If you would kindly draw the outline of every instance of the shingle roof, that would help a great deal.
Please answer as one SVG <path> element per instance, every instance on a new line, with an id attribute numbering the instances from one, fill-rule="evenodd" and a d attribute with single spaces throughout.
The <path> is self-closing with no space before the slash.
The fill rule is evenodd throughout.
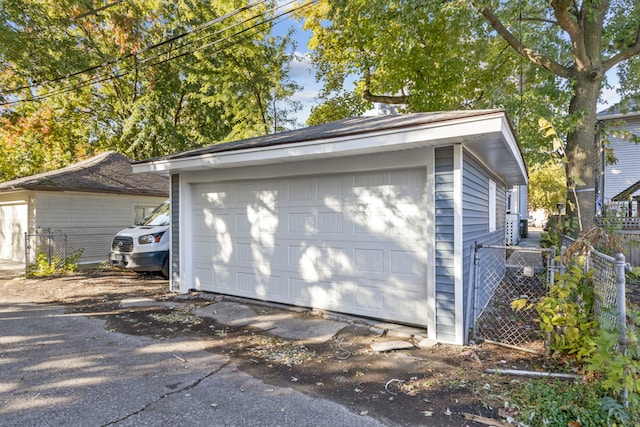
<path id="1" fill-rule="evenodd" d="M 640 115 L 640 104 L 636 98 L 631 98 L 622 101 L 604 110 L 597 113 L 597 118 L 601 120 Z"/>
<path id="2" fill-rule="evenodd" d="M 164 160 L 187 158 L 207 154 L 279 145 L 283 144 L 294 143 L 364 134 L 368 133 L 434 123 L 479 116 L 494 113 L 498 110 L 469 110 L 467 111 L 458 111 L 419 113 L 396 115 L 370 116 L 353 117 L 329 123 L 236 141 L 219 144 L 163 156 L 148 159 L 133 163 L 143 163 Z"/>
<path id="3" fill-rule="evenodd" d="M 168 197 L 169 183 L 166 177 L 145 173 L 133 173 L 130 159 L 114 151 L 110 151 L 60 169 L 0 183 L 0 192 L 22 190 L 65 191 L 111 193 Z"/>
<path id="4" fill-rule="evenodd" d="M 629 199 L 633 194 L 640 190 L 640 181 L 639 181 L 629 186 L 629 187 L 613 197 L 612 200 L 615 201 L 620 201 Z"/>

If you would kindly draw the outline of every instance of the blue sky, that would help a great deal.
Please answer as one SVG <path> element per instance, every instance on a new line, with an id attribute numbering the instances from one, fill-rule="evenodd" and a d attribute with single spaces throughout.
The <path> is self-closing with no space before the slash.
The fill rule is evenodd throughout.
<path id="1" fill-rule="evenodd" d="M 302 29 L 302 23 L 292 19 L 288 19 L 273 26 L 275 35 L 281 35 L 287 32 L 291 28 L 296 29 L 293 37 L 296 42 L 296 56 L 299 58 L 291 64 L 290 78 L 303 88 L 293 96 L 293 100 L 300 102 L 302 106 L 302 110 L 296 114 L 297 120 L 300 125 L 304 125 L 311 111 L 311 108 L 318 103 L 317 98 L 321 85 L 315 81 L 315 71 L 309 62 L 305 59 L 308 54 L 307 44 L 311 35 L 310 32 Z M 598 105 L 597 111 L 601 111 L 610 107 L 620 101 L 620 97 L 616 92 L 616 88 L 618 81 L 614 68 L 608 73 L 609 83 L 614 87 L 603 89 L 601 97 L 602 101 Z"/>
<path id="2" fill-rule="evenodd" d="M 307 46 L 311 33 L 302 29 L 302 23 L 292 19 L 288 19 L 275 25 L 273 31 L 275 35 L 280 35 L 284 34 L 292 27 L 295 31 L 293 37 L 296 43 L 296 55 L 297 59 L 292 62 L 289 77 L 302 88 L 299 92 L 294 95 L 293 100 L 301 103 L 303 109 L 296 114 L 298 123 L 303 125 L 309 116 L 312 107 L 317 104 L 316 98 L 319 92 L 320 84 L 315 81 L 315 72 L 310 64 L 306 59 L 308 52 Z"/>

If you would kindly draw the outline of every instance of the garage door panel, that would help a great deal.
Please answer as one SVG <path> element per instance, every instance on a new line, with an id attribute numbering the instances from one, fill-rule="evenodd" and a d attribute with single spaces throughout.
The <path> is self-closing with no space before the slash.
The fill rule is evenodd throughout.
<path id="1" fill-rule="evenodd" d="M 0 259 L 17 261 L 20 262 L 25 262 L 25 244 L 24 233 L 28 231 L 27 223 L 28 213 L 28 208 L 26 203 L 22 204 L 15 204 L 0 206 Z"/>
<path id="2" fill-rule="evenodd" d="M 426 317 L 417 312 L 426 310 L 426 256 L 424 183 L 426 174 L 420 169 L 395 171 L 291 178 L 276 180 L 194 185 L 194 236 L 205 236 L 194 242 L 194 250 L 202 253 L 193 257 L 198 284 L 205 290 L 292 304 L 308 306 L 418 324 L 426 324 Z M 210 264 L 206 265 L 209 248 L 213 251 Z M 207 247 L 202 240 L 208 240 L 216 244 Z M 211 275 L 204 273 L 209 268 Z"/>

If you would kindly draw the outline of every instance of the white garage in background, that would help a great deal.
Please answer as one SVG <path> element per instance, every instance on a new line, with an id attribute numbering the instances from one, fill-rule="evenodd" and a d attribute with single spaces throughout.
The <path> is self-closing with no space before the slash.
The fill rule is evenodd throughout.
<path id="1" fill-rule="evenodd" d="M 25 262 L 25 234 L 56 232 L 64 233 L 68 236 L 67 247 L 69 251 L 82 250 L 81 262 L 99 262 L 107 260 L 112 238 L 115 233 L 141 219 L 156 206 L 167 199 L 170 184 L 166 178 L 145 174 L 132 174 L 131 159 L 112 151 L 103 153 L 64 168 L 0 183 L 0 260 Z"/>
<path id="2" fill-rule="evenodd" d="M 474 243 L 504 243 L 506 187 L 527 184 L 526 169 L 505 112 L 493 110 L 352 118 L 333 123 L 188 151 L 134 164 L 134 172 L 148 172 L 171 175 L 172 227 L 172 288 L 179 291 L 200 290 L 354 314 L 426 327 L 431 338 L 445 342 L 464 343 L 464 318 L 471 250 Z"/>

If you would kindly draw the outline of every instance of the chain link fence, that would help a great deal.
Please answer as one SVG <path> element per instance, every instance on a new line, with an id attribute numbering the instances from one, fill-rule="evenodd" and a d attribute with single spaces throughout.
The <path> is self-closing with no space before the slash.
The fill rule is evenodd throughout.
<path id="1" fill-rule="evenodd" d="M 112 241 L 117 230 L 113 231 L 88 232 L 84 233 L 70 233 L 59 230 L 52 231 L 47 229 L 34 233 L 25 233 L 25 269 L 28 277 L 31 270 L 43 262 L 51 268 L 62 268 L 65 263 L 72 262 L 76 264 L 97 264 L 108 261 Z"/>
<path id="2" fill-rule="evenodd" d="M 626 283 L 625 270 L 630 266 L 626 263 L 624 254 L 619 254 L 614 257 L 602 253 L 596 250 L 586 241 L 577 241 L 565 235 L 562 238 L 562 253 L 565 254 L 568 247 L 573 260 L 578 256 L 584 260 L 582 265 L 585 273 L 591 275 L 591 281 L 594 287 L 594 302 L 593 309 L 595 318 L 603 318 L 615 326 L 626 327 Z"/>
<path id="3" fill-rule="evenodd" d="M 530 349 L 543 347 L 544 343 L 542 339 L 536 309 L 515 309 L 514 304 L 519 304 L 521 308 L 529 308 L 536 304 L 546 295 L 548 283 L 553 280 L 555 272 L 555 249 L 520 248 L 511 246 L 476 245 L 474 257 L 474 285 L 472 325 L 473 338 L 496 342 L 511 346 L 521 347 Z"/>
<path id="4" fill-rule="evenodd" d="M 473 307 L 468 325 L 472 332 L 472 338 L 499 343 L 524 349 L 542 348 L 545 343 L 540 330 L 538 313 L 533 307 L 547 294 L 548 288 L 558 275 L 563 274 L 566 269 L 563 259 L 569 257 L 559 257 L 560 262 L 556 263 L 556 248 L 538 249 L 505 246 L 477 245 L 474 252 L 472 296 Z M 625 271 L 628 267 L 622 254 L 613 257 L 597 251 L 587 242 L 577 242 L 564 235 L 562 242 L 563 248 L 561 252 L 565 255 L 567 246 L 572 260 L 581 260 L 585 273 L 589 273 L 594 289 L 594 301 L 593 312 L 594 318 L 606 319 L 608 324 L 619 327 L 620 332 L 621 348 L 625 347 L 626 309 L 626 294 Z"/>

